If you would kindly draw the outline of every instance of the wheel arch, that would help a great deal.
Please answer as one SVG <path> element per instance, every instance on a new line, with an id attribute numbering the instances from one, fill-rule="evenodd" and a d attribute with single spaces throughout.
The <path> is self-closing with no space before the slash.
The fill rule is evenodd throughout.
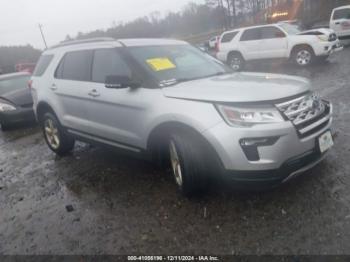
<path id="1" fill-rule="evenodd" d="M 200 141 L 202 146 L 204 146 L 205 152 L 205 157 L 208 159 L 213 160 L 214 166 L 216 168 L 223 169 L 223 164 L 218 154 L 215 149 L 210 143 L 202 134 L 202 133 L 187 124 L 181 122 L 173 121 L 168 122 L 162 123 L 158 125 L 151 131 L 147 141 L 147 150 L 152 153 L 152 155 L 157 162 L 162 161 L 159 157 L 159 152 L 163 152 L 164 148 L 166 149 L 167 144 L 170 134 L 174 132 L 183 132 L 192 135 L 196 139 Z"/>
<path id="2" fill-rule="evenodd" d="M 292 57 L 294 53 L 296 49 L 297 51 L 297 48 L 303 47 L 307 47 L 311 49 L 313 53 L 314 56 L 315 54 L 315 52 L 313 47 L 311 47 L 313 46 L 307 43 L 297 43 L 299 44 L 295 44 L 291 49 L 289 54 L 289 58 L 293 58 Z"/>
<path id="3" fill-rule="evenodd" d="M 53 109 L 47 102 L 42 101 L 40 102 L 39 102 L 36 108 L 36 113 L 37 121 L 40 123 L 43 119 L 43 117 L 46 112 L 50 112 L 54 114 L 57 117 L 54 110 Z"/>
<path id="4" fill-rule="evenodd" d="M 239 54 L 245 61 L 245 58 L 242 53 L 243 52 L 241 52 L 238 50 L 232 50 L 227 54 L 227 59 L 226 60 L 228 63 L 228 59 L 229 59 L 231 55 L 235 54 Z"/>

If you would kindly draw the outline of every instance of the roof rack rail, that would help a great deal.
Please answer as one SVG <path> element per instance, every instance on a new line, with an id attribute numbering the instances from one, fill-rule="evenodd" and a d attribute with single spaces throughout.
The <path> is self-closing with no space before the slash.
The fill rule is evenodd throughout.
<path id="1" fill-rule="evenodd" d="M 48 49 L 53 49 L 55 48 L 67 46 L 74 45 L 90 43 L 101 42 L 112 41 L 116 41 L 116 39 L 107 37 L 103 37 L 99 38 L 92 38 L 80 40 L 76 40 L 64 42 L 62 42 L 59 44 L 53 46 Z"/>

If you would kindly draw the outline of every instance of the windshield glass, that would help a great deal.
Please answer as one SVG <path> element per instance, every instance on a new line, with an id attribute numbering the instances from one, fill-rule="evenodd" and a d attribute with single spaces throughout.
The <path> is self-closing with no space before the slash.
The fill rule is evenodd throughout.
<path id="1" fill-rule="evenodd" d="M 158 80 L 161 85 L 173 84 L 178 82 L 185 81 L 223 74 L 231 72 L 225 65 L 199 50 L 189 45 L 165 45 L 163 46 L 153 46 L 133 47 L 129 49 L 129 51 L 134 59 L 140 64 Z"/>
<path id="2" fill-rule="evenodd" d="M 301 31 L 298 27 L 298 25 L 294 25 L 287 23 L 282 23 L 278 25 L 285 30 L 288 34 L 295 35 L 301 33 Z"/>
<path id="3" fill-rule="evenodd" d="M 340 9 L 335 11 L 333 16 L 333 20 L 344 19 L 350 19 L 350 9 Z"/>
<path id="4" fill-rule="evenodd" d="M 2 80 L 0 80 L 0 95 L 5 95 L 3 94 L 8 93 L 16 90 L 23 89 L 27 88 L 27 83 L 30 78 L 30 76 L 19 76 L 21 77 L 16 77 L 8 79 Z"/>

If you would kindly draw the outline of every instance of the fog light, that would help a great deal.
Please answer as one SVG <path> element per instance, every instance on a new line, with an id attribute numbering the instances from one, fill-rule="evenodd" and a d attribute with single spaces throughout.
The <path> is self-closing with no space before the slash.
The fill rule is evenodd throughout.
<path id="1" fill-rule="evenodd" d="M 271 146 L 275 144 L 279 138 L 280 137 L 265 137 L 261 138 L 244 138 L 240 140 L 240 145 L 246 156 L 249 161 L 259 161 L 260 157 L 258 151 L 258 147 Z"/>

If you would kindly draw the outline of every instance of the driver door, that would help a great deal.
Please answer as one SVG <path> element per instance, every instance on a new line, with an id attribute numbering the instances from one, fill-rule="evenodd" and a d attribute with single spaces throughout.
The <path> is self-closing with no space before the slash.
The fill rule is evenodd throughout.
<path id="1" fill-rule="evenodd" d="M 92 135 L 101 142 L 113 145 L 118 147 L 130 149 L 127 145 L 131 145 L 136 147 L 140 147 L 140 135 L 143 125 L 146 104 L 145 106 L 143 102 L 147 89 L 139 88 L 135 89 L 127 88 L 120 89 L 116 88 L 106 88 L 105 81 L 107 76 L 132 76 L 131 70 L 127 64 L 123 59 L 119 49 L 121 48 L 105 48 L 95 50 L 94 53 L 92 68 L 92 77 L 93 87 L 90 93 L 91 97 L 89 107 L 89 115 L 92 126 Z"/>

